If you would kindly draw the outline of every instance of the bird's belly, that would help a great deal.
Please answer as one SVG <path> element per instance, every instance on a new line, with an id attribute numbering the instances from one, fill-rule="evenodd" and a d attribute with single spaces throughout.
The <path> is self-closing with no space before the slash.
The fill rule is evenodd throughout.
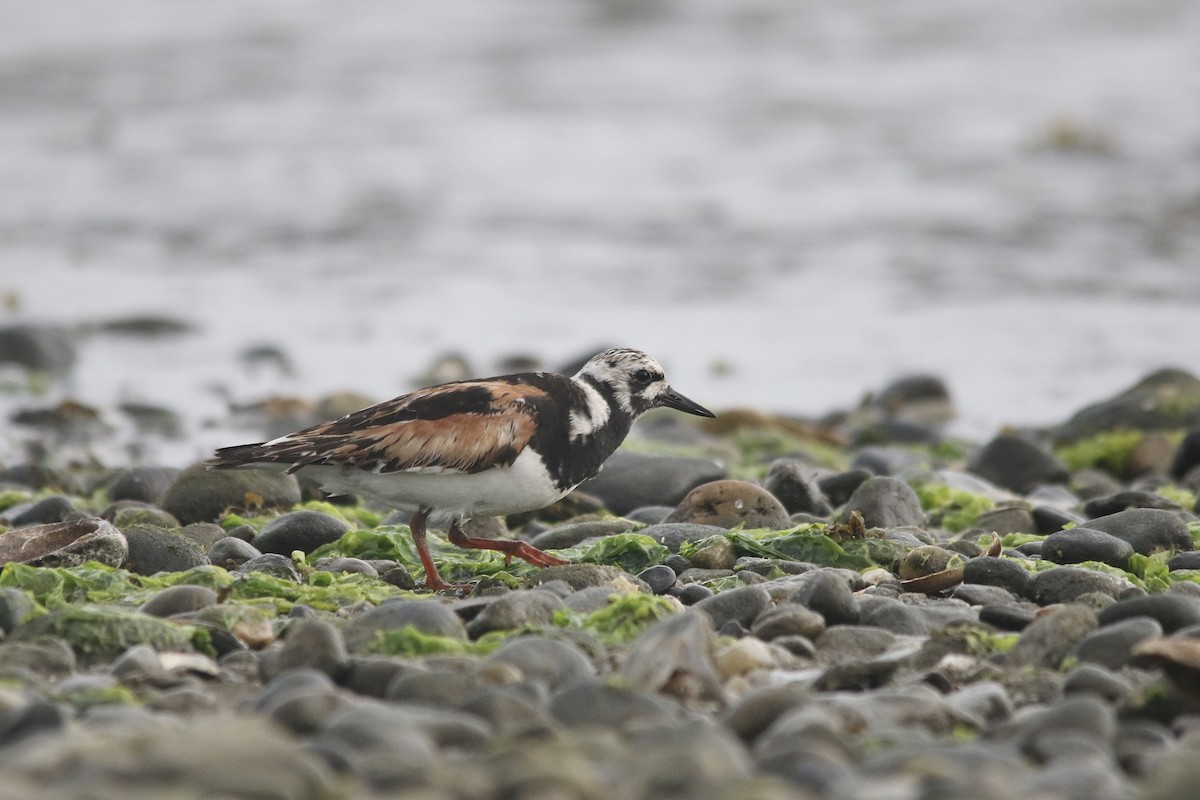
<path id="1" fill-rule="evenodd" d="M 559 489 L 548 473 L 540 456 L 530 450 L 524 450 L 510 467 L 498 467 L 475 473 L 430 470 L 377 473 L 354 468 L 311 465 L 300 470 L 334 492 L 348 492 L 374 498 L 393 507 L 410 510 L 425 507 L 450 516 L 498 516 L 534 510 L 550 505 L 566 494 L 570 489 Z"/>

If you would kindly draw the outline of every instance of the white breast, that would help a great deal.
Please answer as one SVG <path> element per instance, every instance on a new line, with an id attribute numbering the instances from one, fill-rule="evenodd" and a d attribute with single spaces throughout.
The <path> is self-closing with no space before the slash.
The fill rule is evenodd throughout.
<path id="1" fill-rule="evenodd" d="M 336 493 L 352 493 L 376 499 L 392 507 L 412 511 L 420 507 L 432 508 L 434 520 L 505 515 L 540 509 L 558 500 L 571 489 L 559 490 L 547 472 L 544 462 L 536 452 L 528 449 L 521 452 L 510 467 L 498 467 L 476 473 L 469 473 L 442 469 L 416 470 L 381 474 L 353 468 L 319 465 L 305 466 L 298 473 L 313 478 L 328 491 Z"/>

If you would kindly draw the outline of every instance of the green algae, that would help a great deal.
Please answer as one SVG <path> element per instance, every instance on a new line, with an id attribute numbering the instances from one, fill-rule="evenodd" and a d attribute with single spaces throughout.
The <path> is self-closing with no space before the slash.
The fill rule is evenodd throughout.
<path id="1" fill-rule="evenodd" d="M 417 658 L 438 655 L 464 655 L 481 656 L 489 654 L 503 643 L 513 632 L 500 632 L 490 633 L 475 641 L 470 641 L 428 633 L 410 625 L 377 632 L 374 638 L 367 646 L 367 652 L 409 658 Z"/>
<path id="2" fill-rule="evenodd" d="M 1097 468 L 1119 477 L 1126 477 L 1129 470 L 1130 460 L 1134 451 L 1146 436 L 1146 431 L 1134 429 L 1126 429 L 1100 432 L 1086 438 L 1056 447 L 1056 453 L 1072 471 L 1088 468 Z M 1183 431 L 1163 431 L 1167 438 L 1176 443 L 1183 437 Z"/>
<path id="3" fill-rule="evenodd" d="M 861 571 L 876 566 L 890 568 L 902 558 L 906 551 L 903 544 L 880 537 L 867 535 L 859 537 L 836 535 L 839 529 L 819 523 L 805 523 L 795 528 L 781 531 L 736 529 L 695 542 L 686 542 L 680 546 L 680 555 L 686 558 L 713 544 L 714 540 L 724 538 L 731 542 L 738 556 L 779 559 L 812 563 L 822 566 L 844 567 Z"/>
<path id="4" fill-rule="evenodd" d="M 0 492 L 0 511 L 3 511 L 13 506 L 23 503 L 31 501 L 35 495 L 31 492 L 19 489 L 7 489 Z"/>
<path id="5" fill-rule="evenodd" d="M 555 622 L 559 627 L 584 630 L 592 634 L 600 641 L 609 646 L 626 644 L 632 641 L 648 627 L 658 621 L 679 612 L 678 603 L 666 597 L 636 593 L 627 593 L 610 598 L 608 605 L 587 615 L 581 615 L 567 611 L 561 611 L 555 614 Z"/>
<path id="6" fill-rule="evenodd" d="M 918 482 L 913 487 L 920 501 L 922 508 L 928 514 L 931 525 L 941 527 L 953 532 L 961 531 L 974 525 L 983 513 L 995 508 L 995 503 L 991 498 L 936 482 Z"/>
<path id="7" fill-rule="evenodd" d="M 603 564 L 618 567 L 634 575 L 651 566 L 661 563 L 670 555 L 669 549 L 655 541 L 652 537 L 637 533 L 622 533 L 604 537 L 592 544 L 556 551 L 556 555 L 575 562 Z"/>
<path id="8" fill-rule="evenodd" d="M 49 636 L 64 639 L 80 657 L 101 661 L 114 659 L 134 645 L 146 644 L 157 650 L 196 650 L 215 656 L 208 630 L 200 627 L 180 624 L 148 615 L 115 608 L 87 605 L 63 605 L 19 627 L 13 637 L 28 640 Z"/>
<path id="9" fill-rule="evenodd" d="M 260 602 L 273 604 L 279 613 L 286 613 L 299 604 L 326 611 L 333 611 L 363 603 L 376 605 L 392 598 L 412 596 L 412 592 L 392 585 L 375 577 L 357 573 L 336 573 L 316 571 L 306 576 L 305 582 L 300 583 L 261 572 L 253 572 L 238 576 L 229 587 L 226 602 Z"/>

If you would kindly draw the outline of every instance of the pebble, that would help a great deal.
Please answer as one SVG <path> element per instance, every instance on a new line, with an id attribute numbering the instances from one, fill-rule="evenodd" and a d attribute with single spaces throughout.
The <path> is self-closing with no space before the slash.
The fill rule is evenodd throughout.
<path id="1" fill-rule="evenodd" d="M 723 528 L 713 525 L 704 525 L 691 523 L 665 522 L 645 527 L 640 533 L 667 547 L 670 552 L 678 553 L 681 545 L 686 542 L 699 542 L 717 536 L 723 536 L 727 531 Z"/>
<path id="2" fill-rule="evenodd" d="M 119 472 L 109 485 L 107 491 L 110 501 L 133 500 L 153 504 L 161 503 L 170 487 L 182 471 L 173 467 L 147 466 L 138 466 Z"/>
<path id="3" fill-rule="evenodd" d="M 1064 566 L 1036 573 L 1031 581 L 1027 595 L 1042 606 L 1060 603 L 1068 603 L 1090 593 L 1100 593 L 1116 598 L 1133 587 L 1127 581 L 1111 575 L 1078 567 Z"/>
<path id="4" fill-rule="evenodd" d="M 799 584 L 799 588 L 791 595 L 788 602 L 800 604 L 821 615 L 827 625 L 857 624 L 860 617 L 859 607 L 848 582 L 834 570 L 826 569 L 819 569 L 805 575 Z"/>
<path id="5" fill-rule="evenodd" d="M 677 574 L 671 567 L 664 564 L 660 564 L 648 568 L 639 573 L 637 577 L 646 583 L 654 594 L 659 595 L 665 594 L 676 582 Z"/>
<path id="6" fill-rule="evenodd" d="M 804 513 L 820 517 L 825 517 L 831 514 L 833 509 L 817 482 L 814 468 L 796 459 L 776 459 L 770 466 L 764 481 L 764 488 L 779 500 L 789 514 Z"/>
<path id="7" fill-rule="evenodd" d="M 575 646 L 559 640 L 535 635 L 511 638 L 487 658 L 485 664 L 490 666 L 499 665 L 508 665 L 516 668 L 523 679 L 537 682 L 552 692 L 594 676 L 596 671 L 591 661 Z"/>
<path id="8" fill-rule="evenodd" d="M 1089 608 L 1078 605 L 1063 605 L 1055 611 L 1038 618 L 1025 628 L 1017 642 L 1006 655 L 1004 661 L 1008 667 L 1018 669 L 1022 667 L 1035 666 L 1057 669 L 1080 641 L 1099 626 L 1096 613 Z"/>
<path id="9" fill-rule="evenodd" d="M 847 501 L 841 512 L 845 516 L 855 511 L 861 513 L 865 525 L 869 528 L 891 528 L 903 526 L 923 526 L 927 519 L 915 492 L 905 481 L 892 477 L 870 477 L 861 483 Z"/>
<path id="10" fill-rule="evenodd" d="M 1148 508 L 1135 508 L 1091 519 L 1086 524 L 1088 528 L 1108 533 L 1129 543 L 1135 552 L 1147 555 L 1163 550 L 1188 551 L 1194 547 L 1187 525 L 1177 512 Z"/>
<path id="11" fill-rule="evenodd" d="M 536 535 L 532 540 L 532 545 L 539 549 L 563 549 L 573 547 L 589 539 L 600 538 L 627 532 L 634 526 L 630 521 L 623 519 L 612 519 L 570 523 L 553 527 Z"/>
<path id="12" fill-rule="evenodd" d="M 192 540 L 180 534 L 178 529 L 167 529 L 152 525 L 133 525 L 122 531 L 128 545 L 128 555 L 124 568 L 142 575 L 151 575 L 161 572 L 179 572 L 210 563 L 204 551 Z"/>
<path id="13" fill-rule="evenodd" d="M 162 500 L 162 508 L 184 524 L 216 520 L 227 509 L 244 507 L 248 495 L 255 497 L 263 509 L 288 508 L 301 501 L 300 488 L 295 476 L 263 470 L 235 470 L 231 469 L 211 470 L 200 463 L 183 470 L 171 485 Z"/>
<path id="14" fill-rule="evenodd" d="M 0 588 L 0 630 L 6 635 L 10 634 L 20 624 L 28 619 L 34 610 L 34 604 L 27 594 L 18 588 Z"/>
<path id="15" fill-rule="evenodd" d="M 1098 617 L 1103 627 L 1089 634 L 1078 643 L 1075 649 L 1075 654 L 1080 661 L 1094 663 L 1109 669 L 1118 669 L 1130 662 L 1134 646 L 1143 641 L 1163 635 L 1163 626 L 1158 620 L 1150 616 L 1133 616 L 1106 624 L 1103 609 Z"/>
<path id="16" fill-rule="evenodd" d="M 321 619 L 313 618 L 299 621 L 288 627 L 274 667 L 280 672 L 298 669 L 314 669 L 329 676 L 334 681 L 340 681 L 349 668 L 349 656 L 340 631 L 333 624 Z"/>
<path id="17" fill-rule="evenodd" d="M 16 505 L 3 512 L 1 519 L 11 528 L 22 528 L 27 526 L 63 522 L 75 509 L 69 498 L 59 495 L 52 495 L 31 503 Z"/>
<path id="18" fill-rule="evenodd" d="M 1096 518 L 1134 509 L 1152 509 L 1178 511 L 1182 508 L 1175 502 L 1153 491 L 1130 489 L 1123 489 L 1111 494 L 1093 498 L 1084 503 L 1083 512 L 1089 518 Z"/>
<path id="19" fill-rule="evenodd" d="M 729 621 L 735 621 L 745 628 L 749 628 L 760 613 L 771 604 L 771 597 L 768 591 L 760 586 L 745 586 L 723 591 L 694 604 L 694 608 L 707 614 L 712 621 L 715 628 L 719 629 Z"/>
<path id="20" fill-rule="evenodd" d="M 1042 557 L 1059 564 L 1075 564 L 1087 561 L 1097 561 L 1121 568 L 1125 568 L 1134 549 L 1127 541 L 1099 530 L 1087 527 L 1077 527 L 1050 534 L 1042 543 Z"/>
<path id="21" fill-rule="evenodd" d="M 1027 507 L 1015 505 L 1009 505 L 988 510 L 979 515 L 974 526 L 984 531 L 994 532 L 1002 536 L 1011 533 L 1035 533 L 1037 526 L 1033 514 Z"/>
<path id="22" fill-rule="evenodd" d="M 211 589 L 201 586 L 179 585 L 162 589 L 138 609 L 143 613 L 158 617 L 167 617 L 215 605 L 218 601 L 217 593 Z"/>
<path id="23" fill-rule="evenodd" d="M 748 530 L 762 528 L 779 530 L 791 527 L 791 522 L 787 511 L 779 501 L 763 488 L 749 482 L 736 480 L 721 480 L 703 484 L 690 491 L 664 522 L 684 522 L 730 529 L 741 526 Z"/>
<path id="24" fill-rule="evenodd" d="M 240 564 L 235 570 L 238 574 L 247 575 L 256 572 L 261 572 L 281 579 L 299 583 L 303 581 L 301 574 L 289 557 L 279 554 L 270 553 L 254 557 Z"/>
<path id="25" fill-rule="evenodd" d="M 626 732 L 655 725 L 668 724 L 679 717 L 679 708 L 656 694 L 622 687 L 594 679 L 580 681 L 554 694 L 549 705 L 549 713 L 559 723 L 569 727 L 602 727 Z"/>
<path id="26" fill-rule="evenodd" d="M 728 470 L 718 462 L 711 459 L 652 455 L 619 450 L 605 462 L 603 470 L 595 477 L 581 484 L 580 489 L 599 498 L 607 509 L 617 515 L 626 515 L 635 508 L 646 506 L 677 506 L 691 490 L 703 484 L 724 479 L 728 476 Z"/>
<path id="27" fill-rule="evenodd" d="M 868 470 L 860 468 L 855 468 L 823 476 L 817 479 L 818 486 L 835 508 L 846 503 L 862 483 L 874 475 Z"/>
<path id="28" fill-rule="evenodd" d="M 1200 597 L 1174 592 L 1166 592 L 1161 594 L 1127 598 L 1100 610 L 1098 616 L 1100 623 L 1106 626 L 1122 620 L 1138 617 L 1148 617 L 1158 622 L 1165 633 L 1169 634 L 1186 627 L 1200 624 Z"/>
<path id="29" fill-rule="evenodd" d="M 789 603 L 767 609 L 756 617 L 750 627 L 750 632 L 756 637 L 768 641 L 787 636 L 801 636 L 811 640 L 817 638 L 824 632 L 826 621 L 822 615 L 803 606 Z"/>
<path id="30" fill-rule="evenodd" d="M 273 519 L 265 525 L 251 543 L 261 552 L 288 555 L 295 551 L 309 553 L 321 546 L 337 540 L 351 528 L 345 521 L 326 513 L 305 509 L 284 514 Z"/>
<path id="31" fill-rule="evenodd" d="M 963 578 L 965 583 L 998 586 L 1018 596 L 1027 596 L 1033 580 L 1033 573 L 1027 569 L 1017 559 L 1002 557 L 980 557 L 969 560 L 963 567 Z"/>
<path id="32" fill-rule="evenodd" d="M 981 607 L 979 613 L 979 621 L 1005 631 L 1022 631 L 1035 619 L 1036 613 L 1033 609 L 1013 604 L 989 604 Z"/>
<path id="33" fill-rule="evenodd" d="M 511 630 L 525 626 L 549 626 L 553 624 L 555 612 L 565 607 L 563 601 L 559 596 L 547 591 L 534 589 L 514 592 L 497 597 L 485 607 L 467 626 L 467 633 L 473 640 L 491 631 Z"/>
<path id="34" fill-rule="evenodd" d="M 1123 704 L 1133 693 L 1132 687 L 1128 682 L 1111 671 L 1099 665 L 1091 663 L 1081 663 L 1069 672 L 1063 684 L 1064 696 L 1086 695 L 1096 697 L 1111 705 Z"/>
<path id="35" fill-rule="evenodd" d="M 361 612 L 350 618 L 341 629 L 347 649 L 352 652 L 361 652 L 383 631 L 411 626 L 424 633 L 466 641 L 468 637 L 463 623 L 450 607 L 436 600 L 401 600 L 389 601 Z"/>
<path id="36" fill-rule="evenodd" d="M 1065 484 L 1070 477 L 1069 469 L 1045 448 L 1021 436 L 1010 434 L 1002 434 L 989 441 L 968 463 L 969 470 L 995 484 L 1021 494 L 1027 494 L 1042 484 Z"/>

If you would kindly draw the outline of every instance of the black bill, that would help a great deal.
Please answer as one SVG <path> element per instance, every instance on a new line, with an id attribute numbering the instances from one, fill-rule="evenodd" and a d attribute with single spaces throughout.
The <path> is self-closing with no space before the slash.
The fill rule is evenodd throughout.
<path id="1" fill-rule="evenodd" d="M 682 395 L 670 387 L 657 397 L 656 405 L 673 409 L 699 416 L 713 418 L 717 417 L 714 413 Z"/>

